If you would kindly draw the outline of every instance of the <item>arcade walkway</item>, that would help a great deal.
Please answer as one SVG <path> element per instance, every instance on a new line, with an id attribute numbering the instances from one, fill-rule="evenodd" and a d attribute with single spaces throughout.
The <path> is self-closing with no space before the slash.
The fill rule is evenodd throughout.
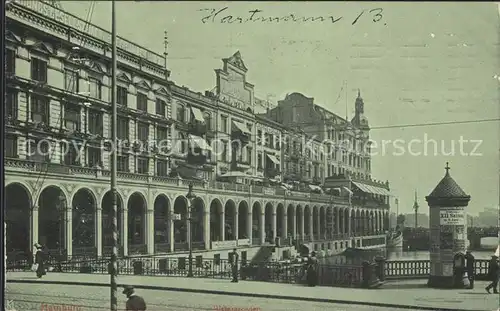
<path id="1" fill-rule="evenodd" d="M 486 282 L 476 281 L 476 288 L 472 290 L 440 290 L 430 289 L 425 286 L 425 280 L 415 280 L 388 282 L 378 289 L 362 289 L 319 287 L 311 288 L 297 285 L 249 281 L 241 281 L 235 284 L 225 280 L 190 278 L 131 276 L 119 276 L 118 284 L 132 284 L 139 290 L 159 290 L 196 293 L 201 294 L 213 294 L 287 300 L 291 300 L 338 304 L 369 305 L 375 307 L 415 309 L 426 310 L 497 310 L 499 295 L 487 294 L 484 290 Z M 83 274 L 64 274 L 50 273 L 40 280 L 35 277 L 34 273 L 18 272 L 13 272 L 6 275 L 7 283 L 44 283 L 66 285 L 102 286 L 109 283 L 109 275 Z M 8 289 L 11 284 L 6 284 Z"/>

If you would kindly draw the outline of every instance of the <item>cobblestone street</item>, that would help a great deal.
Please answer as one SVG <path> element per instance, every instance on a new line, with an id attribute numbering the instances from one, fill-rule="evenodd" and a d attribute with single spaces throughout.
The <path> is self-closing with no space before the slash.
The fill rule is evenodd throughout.
<path id="1" fill-rule="evenodd" d="M 137 290 L 138 294 L 144 297 L 147 303 L 147 311 L 180 310 L 223 310 L 216 307 L 222 307 L 235 308 L 226 310 L 236 311 L 266 311 L 305 310 L 360 311 L 401 311 L 409 309 L 400 309 L 380 308 L 368 306 L 305 302 L 273 299 L 252 298 L 233 296 L 225 296 L 205 294 L 199 294 L 154 290 Z M 73 306 L 81 306 L 81 308 L 73 308 L 72 311 L 96 311 L 109 310 L 109 288 L 105 287 L 75 286 L 68 286 L 44 284 L 26 284 L 8 283 L 6 290 L 6 305 L 14 308 L 18 311 L 40 311 L 43 303 L 49 306 L 67 304 Z M 119 289 L 118 295 L 119 309 L 123 310 L 126 299 Z"/>

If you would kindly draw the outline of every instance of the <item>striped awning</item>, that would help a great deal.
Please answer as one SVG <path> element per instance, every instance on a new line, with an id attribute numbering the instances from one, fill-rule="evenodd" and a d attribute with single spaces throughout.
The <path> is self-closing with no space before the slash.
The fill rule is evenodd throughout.
<path id="1" fill-rule="evenodd" d="M 191 106 L 191 110 L 195 119 L 196 120 L 200 122 L 204 122 L 205 121 L 203 115 L 203 114 L 200 109 L 199 109 L 195 107 Z"/>
<path id="2" fill-rule="evenodd" d="M 265 155 L 275 164 L 278 165 L 280 165 L 280 162 L 274 155 L 268 154 Z"/>
<path id="3" fill-rule="evenodd" d="M 203 150 L 211 151 L 212 149 L 210 145 L 206 142 L 206 140 L 198 136 L 193 135 L 189 135 L 189 140 L 198 147 Z"/>
<path id="4" fill-rule="evenodd" d="M 251 135 L 251 133 L 249 129 L 243 123 L 236 121 L 232 120 L 233 124 L 236 128 L 238 130 L 245 134 L 247 134 Z"/>
<path id="5" fill-rule="evenodd" d="M 358 182 L 352 181 L 352 182 L 357 188 L 363 192 L 377 195 L 390 196 L 390 192 L 386 189 L 379 187 L 365 184 Z"/>

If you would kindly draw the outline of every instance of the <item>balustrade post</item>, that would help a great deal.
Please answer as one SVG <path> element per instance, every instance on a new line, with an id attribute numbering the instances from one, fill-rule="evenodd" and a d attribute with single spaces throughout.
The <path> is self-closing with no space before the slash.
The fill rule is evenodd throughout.
<path id="1" fill-rule="evenodd" d="M 385 281 L 385 267 L 386 259 L 383 257 L 379 256 L 375 258 L 377 273 L 378 274 L 376 274 L 380 281 Z"/>

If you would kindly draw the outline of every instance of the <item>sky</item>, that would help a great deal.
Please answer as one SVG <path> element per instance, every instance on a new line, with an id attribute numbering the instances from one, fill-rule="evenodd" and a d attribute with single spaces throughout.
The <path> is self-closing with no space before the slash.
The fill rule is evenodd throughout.
<path id="1" fill-rule="evenodd" d="M 211 90 L 215 85 L 214 69 L 222 67 L 222 60 L 239 50 L 248 69 L 247 81 L 255 85 L 255 96 L 277 102 L 288 93 L 299 92 L 314 99 L 315 103 L 343 116 L 347 113 L 352 118 L 358 88 L 365 103 L 365 112 L 372 128 L 370 135 L 376 146 L 372 162 L 372 174 L 375 179 L 389 180 L 393 194 L 398 198 L 400 214 L 411 212 L 415 190 L 422 212 L 428 212 L 425 196 L 429 194 L 444 175 L 445 162 L 449 162 L 451 175 L 471 198 L 467 212 L 475 214 L 488 207 L 497 207 L 499 202 L 500 145 L 499 100 L 500 75 L 499 52 L 500 10 L 495 3 L 448 2 L 444 3 L 385 2 L 285 2 L 125 2 L 117 1 L 117 30 L 119 35 L 161 54 L 164 50 L 164 31 L 168 31 L 168 66 L 173 81 L 197 91 Z M 326 17 L 324 22 L 266 22 L 258 21 L 222 23 L 221 18 L 228 15 L 248 19 L 252 10 L 262 10 L 254 15 L 254 19 L 267 16 Z M 97 0 L 91 22 L 110 30 L 111 2 Z M 64 9 L 79 16 L 86 17 L 91 1 L 60 1 Z M 482 120 L 496 120 L 471 123 L 400 127 L 404 125 Z M 214 19 L 204 19 L 213 9 L 217 11 L 228 7 Z M 424 149 L 424 139 L 436 141 L 437 151 L 431 141 Z M 404 149 L 397 149 L 394 144 L 398 144 Z M 383 140 L 387 146 L 382 150 Z"/>

